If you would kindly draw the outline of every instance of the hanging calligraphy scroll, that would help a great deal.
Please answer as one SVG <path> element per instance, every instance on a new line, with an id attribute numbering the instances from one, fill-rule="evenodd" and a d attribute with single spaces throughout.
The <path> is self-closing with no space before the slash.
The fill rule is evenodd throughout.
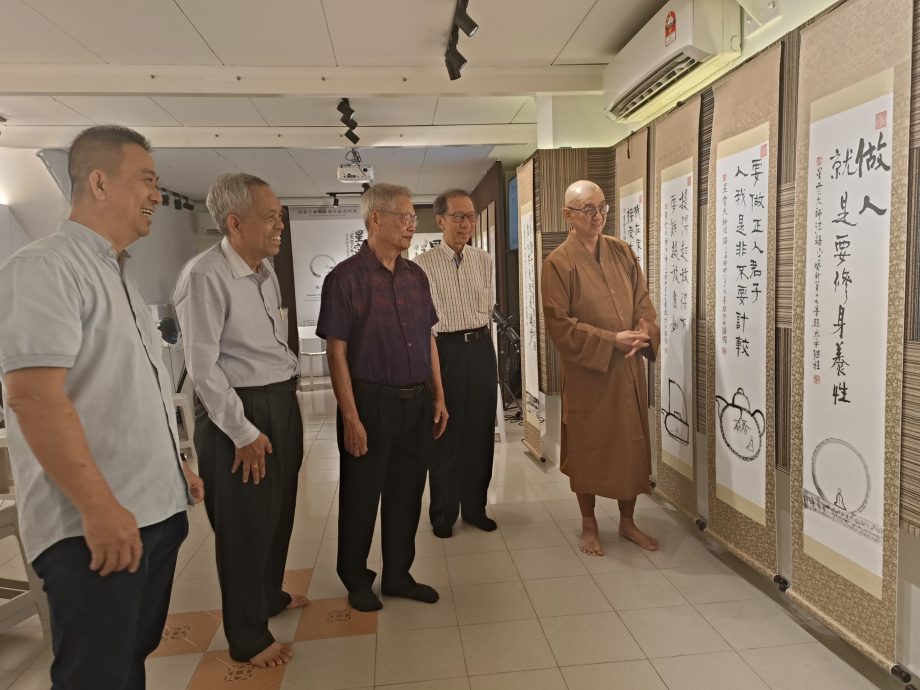
<path id="1" fill-rule="evenodd" d="M 802 501 L 793 512 L 793 547 L 792 594 L 880 664 L 891 665 L 895 652 L 896 583 L 903 333 L 907 159 L 909 118 L 912 3 L 906 0 L 852 0 L 802 32 L 796 178 L 796 290 L 793 355 L 793 499 Z"/>
<path id="2" fill-rule="evenodd" d="M 537 307 L 537 268 L 533 194 L 534 185 L 533 174 L 533 160 L 528 160 L 517 169 L 519 214 L 520 310 L 522 391 L 524 414 L 525 447 L 536 457 L 541 457 L 541 430 L 539 402 L 539 373 Z"/>
<path id="3" fill-rule="evenodd" d="M 643 129 L 630 137 L 616 147 L 616 167 L 617 201 L 616 228 L 617 236 L 628 243 L 637 257 L 643 271 L 648 277 L 648 266 L 646 258 L 647 240 L 646 186 L 648 162 L 647 150 L 648 142 L 648 129 Z"/>
<path id="4" fill-rule="evenodd" d="M 774 442 L 775 263 L 776 183 L 779 110 L 779 83 L 781 47 L 777 45 L 731 74 L 714 88 L 715 109 L 713 123 L 708 229 L 708 322 L 713 325 L 707 350 L 710 371 L 708 401 L 713 412 L 708 421 L 709 455 L 709 532 L 756 569 L 771 576 L 776 573 L 776 530 Z"/>
<path id="5" fill-rule="evenodd" d="M 657 363 L 658 440 L 659 460 L 657 471 L 657 487 L 672 503 L 694 517 L 698 515 L 694 466 L 693 373 L 694 313 L 696 297 L 696 178 L 700 102 L 698 97 L 655 124 L 655 222 L 658 264 L 656 293 L 661 342 Z"/>

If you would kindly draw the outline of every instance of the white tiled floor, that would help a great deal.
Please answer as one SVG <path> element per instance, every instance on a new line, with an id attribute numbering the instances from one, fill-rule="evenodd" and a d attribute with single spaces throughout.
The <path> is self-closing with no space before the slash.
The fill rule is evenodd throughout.
<path id="1" fill-rule="evenodd" d="M 501 528 L 488 534 L 460 523 L 449 540 L 434 538 L 424 513 L 419 528 L 414 577 L 439 588 L 442 599 L 434 606 L 386 598 L 378 619 L 377 634 L 295 642 L 295 657 L 284 674 L 281 688 L 394 688 L 400 690 L 629 690 L 848 689 L 901 686 L 894 684 L 876 686 L 797 623 L 760 578 L 723 555 L 674 510 L 644 496 L 638 503 L 637 522 L 660 539 L 662 550 L 651 554 L 617 537 L 617 509 L 613 501 L 598 501 L 604 558 L 587 557 L 578 550 L 580 515 L 566 478 L 553 466 L 540 465 L 524 454 L 519 427 L 510 426 L 508 443 L 497 445 L 489 511 Z M 332 394 L 327 390 L 302 395 L 307 453 L 299 491 L 297 518 L 290 550 L 289 569 L 313 569 L 309 595 L 317 600 L 346 594 L 335 573 L 338 471 Z M 203 508 L 191 512 L 191 531 L 180 553 L 171 612 L 220 609 L 212 539 Z M 0 689 L 47 688 L 50 651 L 35 618 L 0 636 Z M 148 662 L 150 690 L 177 690 L 188 685 L 201 655 L 154 658 Z M 17 554 L 0 541 L 0 577 L 23 577 Z M 281 616 L 271 624 L 279 639 L 291 639 L 297 618 Z M 372 550 L 370 567 L 380 568 L 379 532 Z M 220 630 L 211 644 L 212 650 L 227 645 Z"/>

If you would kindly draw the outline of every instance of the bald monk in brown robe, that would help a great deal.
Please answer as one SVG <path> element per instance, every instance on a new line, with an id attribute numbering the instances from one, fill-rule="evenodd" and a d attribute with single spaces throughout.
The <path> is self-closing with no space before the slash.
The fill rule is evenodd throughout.
<path id="1" fill-rule="evenodd" d="M 645 364 L 640 354 L 653 361 L 661 341 L 656 312 L 649 298 L 646 280 L 635 256 L 626 242 L 602 234 L 608 208 L 603 192 L 593 181 L 576 181 L 566 191 L 564 216 L 569 235 L 565 242 L 547 257 L 542 271 L 542 297 L 546 328 L 563 361 L 561 471 L 570 477 L 570 486 L 576 494 L 582 517 L 581 550 L 586 554 L 603 556 L 594 510 L 596 495 L 617 499 L 620 511 L 619 534 L 648 550 L 658 550 L 658 542 L 637 527 L 633 517 L 637 495 L 650 492 L 650 446 Z"/>

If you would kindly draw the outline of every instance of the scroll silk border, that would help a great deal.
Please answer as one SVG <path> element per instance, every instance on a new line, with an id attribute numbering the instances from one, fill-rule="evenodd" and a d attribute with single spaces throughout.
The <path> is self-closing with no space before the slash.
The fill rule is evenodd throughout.
<path id="1" fill-rule="evenodd" d="M 777 44 L 731 73 L 714 87 L 715 106 L 709 176 L 709 197 L 707 227 L 707 322 L 712 325 L 705 359 L 710 375 L 707 379 L 708 426 L 709 533 L 752 567 L 769 576 L 775 575 L 777 551 L 775 468 L 775 288 L 777 183 L 779 152 L 779 111 L 781 45 Z M 715 342 L 719 334 L 716 310 L 717 248 L 717 170 L 719 158 L 733 153 L 726 148 L 750 133 L 758 133 L 752 144 L 767 140 L 769 153 L 767 226 L 769 240 L 764 271 L 767 287 L 766 352 L 765 457 L 765 499 L 763 523 L 746 514 L 743 498 L 736 507 L 721 498 L 716 485 L 716 449 L 720 439 L 716 429 Z"/>
<path id="2" fill-rule="evenodd" d="M 542 455 L 541 440 L 541 431 L 538 419 L 534 420 L 532 415 L 528 414 L 526 407 L 525 378 L 527 367 L 536 367 L 538 372 L 539 362 L 538 358 L 534 357 L 532 363 L 529 357 L 525 357 L 525 349 L 522 345 L 521 352 L 521 362 L 522 392 L 525 398 L 524 431 L 524 445 L 537 459 Z M 530 213 L 534 218 L 534 161 L 530 159 L 517 167 L 518 189 L 519 222 L 518 233 L 522 232 L 521 225 L 524 212 Z M 523 305 L 525 300 L 532 299 L 535 309 L 537 303 L 535 294 L 529 295 L 525 294 L 525 272 L 522 266 L 519 272 L 520 276 L 519 288 L 520 292 L 520 304 Z M 522 240 L 519 235 L 519 254 L 522 260 L 524 254 Z M 535 266 L 533 270 L 538 271 L 540 266 Z"/>
<path id="3" fill-rule="evenodd" d="M 913 6 L 911 0 L 850 0 L 802 31 L 796 158 L 794 339 L 792 349 L 792 587 L 787 593 L 880 665 L 890 668 L 896 654 L 896 615 L 899 478 L 904 320 L 909 127 L 911 84 L 911 50 Z M 810 130 L 814 103 L 888 71 L 893 75 L 893 120 L 890 147 L 891 187 L 885 423 L 885 478 L 883 492 L 882 579 L 880 599 L 805 553 L 803 508 L 804 468 L 803 426 L 805 291 L 805 272 L 808 218 Z"/>
<path id="4" fill-rule="evenodd" d="M 663 171 L 687 160 L 692 160 L 693 185 L 691 191 L 693 202 L 693 212 L 691 216 L 691 236 L 695 239 L 697 232 L 698 165 L 700 98 L 696 97 L 654 123 L 652 164 L 654 168 L 654 179 L 648 205 L 649 217 L 647 243 L 649 250 L 649 266 L 654 268 L 655 279 L 649 281 L 660 324 L 661 312 L 660 278 L 658 268 L 660 261 L 660 195 Z M 674 505 L 694 519 L 698 516 L 696 484 L 693 478 L 689 478 L 663 461 L 661 425 L 662 413 L 661 367 L 660 358 L 655 368 L 656 412 L 657 444 L 657 490 Z M 691 299 L 695 305 L 697 287 L 697 276 L 694 270 Z M 697 266 L 697 241 L 694 245 L 691 267 Z M 691 342 L 695 343 L 696 322 L 693 318 L 691 325 Z M 690 428 L 691 447 L 695 454 L 695 439 L 694 427 Z"/>

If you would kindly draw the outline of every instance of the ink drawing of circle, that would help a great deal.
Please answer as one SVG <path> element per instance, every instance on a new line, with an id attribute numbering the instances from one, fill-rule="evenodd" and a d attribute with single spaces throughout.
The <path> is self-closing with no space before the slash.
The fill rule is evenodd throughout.
<path id="1" fill-rule="evenodd" d="M 871 486 L 871 479 L 868 466 L 863 456 L 851 443 L 837 438 L 827 438 L 817 445 L 812 455 L 812 477 L 818 493 L 825 502 L 849 513 L 854 514 L 862 512 L 868 504 Z"/>

